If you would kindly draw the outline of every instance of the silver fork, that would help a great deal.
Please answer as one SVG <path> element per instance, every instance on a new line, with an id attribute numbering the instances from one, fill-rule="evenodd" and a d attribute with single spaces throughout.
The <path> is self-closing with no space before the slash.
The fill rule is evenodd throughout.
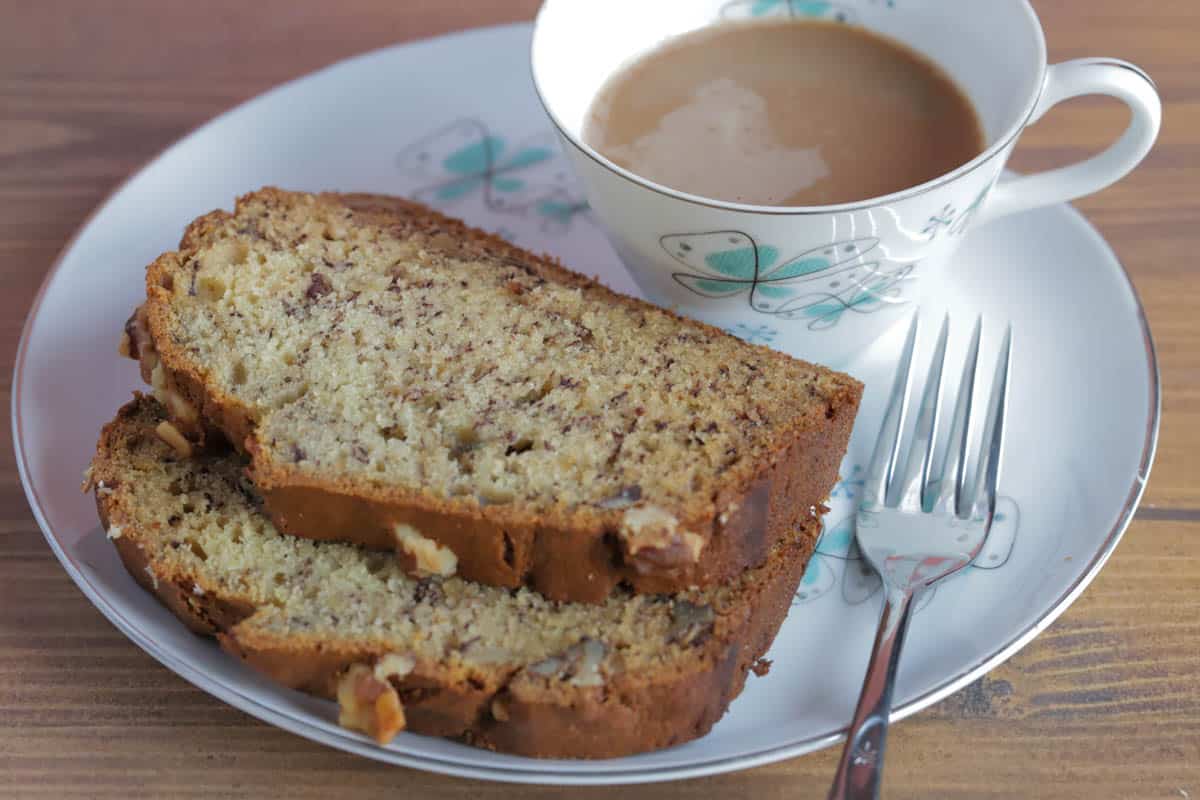
<path id="1" fill-rule="evenodd" d="M 976 321 L 963 370 L 948 442 L 935 468 L 934 457 L 939 401 L 950 318 L 944 318 L 936 344 L 911 443 L 899 481 L 901 441 L 910 390 L 909 374 L 919 325 L 915 315 L 900 360 L 900 365 L 865 483 L 856 520 L 858 549 L 879 574 L 887 595 L 864 683 L 829 797 L 833 800 L 878 798 L 894 680 L 910 613 L 921 592 L 970 563 L 980 552 L 992 523 L 1000 466 L 1012 339 L 1011 325 L 1007 328 L 999 355 L 975 471 L 968 470 L 968 436 L 982 324 Z M 966 486 L 969 474 L 974 476 L 971 487 Z"/>

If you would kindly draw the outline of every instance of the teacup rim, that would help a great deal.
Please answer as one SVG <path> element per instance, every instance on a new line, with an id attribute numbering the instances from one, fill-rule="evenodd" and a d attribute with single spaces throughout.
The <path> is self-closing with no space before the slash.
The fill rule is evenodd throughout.
<path id="1" fill-rule="evenodd" d="M 1048 54 L 1044 30 L 1039 16 L 1029 0 L 1020 0 L 1020 7 L 1032 23 L 1039 64 L 1035 88 L 1018 117 L 995 141 L 974 158 L 951 171 L 919 184 L 887 194 L 852 202 L 817 206 L 786 206 L 749 204 L 725 201 L 681 191 L 651 180 L 624 168 L 604 156 L 567 129 L 548 102 L 539 81 L 535 54 L 543 13 L 552 0 L 543 0 L 535 19 L 530 45 L 530 71 L 533 88 L 544 111 L 564 141 L 600 166 L 629 181 L 653 192 L 691 204 L 740 213 L 771 215 L 811 216 L 860 211 L 926 194 L 968 175 L 1007 149 L 1029 124 L 1043 93 L 1048 66 Z"/>

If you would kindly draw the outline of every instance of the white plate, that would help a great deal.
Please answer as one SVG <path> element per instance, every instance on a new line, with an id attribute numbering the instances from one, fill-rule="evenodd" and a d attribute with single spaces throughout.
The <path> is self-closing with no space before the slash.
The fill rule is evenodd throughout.
<path id="1" fill-rule="evenodd" d="M 139 384 L 135 366 L 114 353 L 120 327 L 143 293 L 143 266 L 174 244 L 188 220 L 261 185 L 417 194 L 533 250 L 545 250 L 627 292 L 636 288 L 582 208 L 530 87 L 527 62 L 528 25 L 474 31 L 366 54 L 281 87 L 219 118 L 176 144 L 117 191 L 75 237 L 44 284 L 26 324 L 14 377 L 13 424 L 19 467 L 34 514 L 66 570 L 97 607 L 138 645 L 194 684 L 253 715 L 306 737 L 384 761 L 444 773 L 512 781 L 583 784 L 652 781 L 725 772 L 790 757 L 837 742 L 854 703 L 875 626 L 879 596 L 848 550 L 847 519 L 879 420 L 898 343 L 894 337 L 848 367 L 869 385 L 822 545 L 770 655 L 776 665 L 767 678 L 754 678 L 711 734 L 696 742 L 652 754 L 600 762 L 538 761 L 480 751 L 445 740 L 402 734 L 387 748 L 335 727 L 333 704 L 274 687 L 183 628 L 125 575 L 98 526 L 92 501 L 77 490 L 100 427 Z M 955 691 L 1010 656 L 1066 609 L 1107 560 L 1134 511 L 1152 459 L 1158 424 L 1158 378 L 1152 344 L 1136 295 L 1117 260 L 1098 234 L 1072 208 L 1058 207 L 972 231 L 943 296 L 930 303 L 953 311 L 952 357 L 962 350 L 974 314 L 985 315 L 984 354 L 992 358 L 1005 320 L 1014 322 L 1016 337 L 1001 519 L 977 568 L 943 586 L 915 618 L 899 676 L 896 717 L 904 717 Z M 787 323 L 737 333 L 788 350 Z"/>

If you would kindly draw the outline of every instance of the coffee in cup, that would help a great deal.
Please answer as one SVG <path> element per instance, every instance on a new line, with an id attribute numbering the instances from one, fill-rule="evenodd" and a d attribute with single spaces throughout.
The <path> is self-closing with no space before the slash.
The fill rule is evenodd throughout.
<path id="1" fill-rule="evenodd" d="M 715 24 L 670 39 L 612 75 L 593 101 L 583 131 L 583 140 L 615 163 L 644 178 L 687 193 L 737 203 L 776 206 L 812 206 L 861 201 L 903 190 L 950 172 L 979 155 L 986 147 L 980 120 L 963 90 L 935 63 L 900 42 L 861 27 L 826 21 L 785 18 Z"/>

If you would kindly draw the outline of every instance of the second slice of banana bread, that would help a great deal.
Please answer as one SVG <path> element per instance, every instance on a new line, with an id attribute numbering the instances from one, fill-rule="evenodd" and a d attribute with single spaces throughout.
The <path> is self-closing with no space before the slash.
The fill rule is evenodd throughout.
<path id="1" fill-rule="evenodd" d="M 602 604 L 557 603 L 527 589 L 507 590 L 450 578 L 417 578 L 404 574 L 391 556 L 347 544 L 315 542 L 279 534 L 259 511 L 257 495 L 244 476 L 242 458 L 226 450 L 182 459 L 153 435 L 165 410 L 144 396 L 125 406 L 101 434 L 89 478 L 104 526 L 130 574 L 195 632 L 217 637 L 225 649 L 286 686 L 339 700 L 341 724 L 385 741 L 400 730 L 462 739 L 478 746 L 529 756 L 569 758 L 613 757 L 673 745 L 705 734 L 740 691 L 782 623 L 820 527 L 812 520 L 775 544 L 761 567 L 744 572 L 724 585 L 667 596 L 634 595 L 619 589 Z"/>

